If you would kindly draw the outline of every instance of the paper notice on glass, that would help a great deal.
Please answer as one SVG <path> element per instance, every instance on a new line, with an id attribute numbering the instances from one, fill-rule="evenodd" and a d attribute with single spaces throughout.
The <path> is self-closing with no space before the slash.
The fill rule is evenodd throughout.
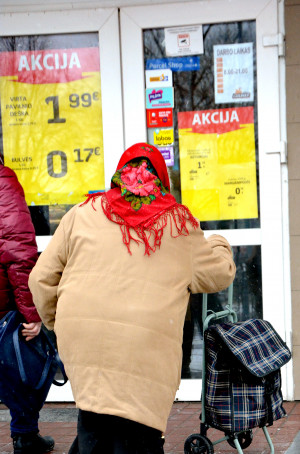
<path id="1" fill-rule="evenodd" d="M 150 109 L 146 110 L 147 126 L 148 128 L 159 127 L 168 127 L 173 126 L 173 109 L 169 108 L 170 109 Z"/>
<path id="2" fill-rule="evenodd" d="M 203 54 L 203 38 L 202 25 L 189 25 L 191 26 L 179 27 L 165 28 L 165 47 L 167 56 L 173 56 L 194 55 Z"/>
<path id="3" fill-rule="evenodd" d="M 164 87 L 160 88 L 146 88 L 146 109 L 163 108 L 173 108 L 174 106 L 174 91 L 173 87 Z"/>
<path id="4" fill-rule="evenodd" d="M 254 98 L 253 67 L 253 43 L 244 43 L 240 44 L 214 45 L 214 71 L 215 93 L 215 104 L 226 103 L 233 103 L 252 102 Z"/>
<path id="5" fill-rule="evenodd" d="M 148 129 L 148 139 L 149 143 L 154 145 L 157 147 L 164 147 L 168 146 L 173 145 L 174 141 L 174 132 L 173 128 L 163 129 L 165 128 L 158 128 L 154 129 L 150 128 L 152 129 Z"/>
<path id="6" fill-rule="evenodd" d="M 0 82 L 4 156 L 5 164 L 15 171 L 24 189 L 28 205 L 76 204 L 84 200 L 86 192 L 105 189 L 100 70 L 99 49 L 95 47 L 33 51 L 0 52 Z"/>
<path id="7" fill-rule="evenodd" d="M 162 87 L 172 87 L 172 73 L 171 69 L 160 69 L 156 70 L 146 70 L 145 73 L 146 83 L 146 87 L 148 88 L 155 87 L 153 88 Z"/>
<path id="8" fill-rule="evenodd" d="M 159 150 L 164 158 L 166 163 L 167 167 L 171 167 L 174 166 L 174 148 L 171 146 L 167 147 L 159 148 Z"/>
<path id="9" fill-rule="evenodd" d="M 178 112 L 178 119 L 182 203 L 188 206 L 196 217 L 201 221 L 212 221 L 257 218 L 258 214 L 255 145 L 254 122 L 253 107 L 241 107 L 229 109 L 216 109 L 204 111 L 184 112 Z"/>

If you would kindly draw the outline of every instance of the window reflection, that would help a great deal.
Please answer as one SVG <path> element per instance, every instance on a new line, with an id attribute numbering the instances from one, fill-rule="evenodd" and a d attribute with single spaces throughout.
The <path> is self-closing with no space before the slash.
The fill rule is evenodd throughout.
<path id="1" fill-rule="evenodd" d="M 254 92 L 254 103 L 239 103 L 238 107 L 254 106 L 254 112 L 256 161 L 256 172 L 258 203 L 258 214 L 259 212 L 259 197 L 258 142 L 256 85 L 256 26 L 255 21 L 240 22 L 221 24 L 203 25 L 204 53 L 200 55 L 200 69 L 195 71 L 173 71 L 174 101 L 173 119 L 174 123 L 174 167 L 168 167 L 171 184 L 171 191 L 178 201 L 181 202 L 181 184 L 178 134 L 177 113 L 182 112 L 234 107 L 234 103 L 226 104 L 215 104 L 214 89 L 213 45 L 249 42 L 253 42 Z M 164 28 L 144 30 L 143 34 L 144 44 L 144 64 L 146 70 L 147 60 L 152 59 L 166 58 Z M 257 219 L 247 219 L 212 221 L 201 223 L 202 230 L 225 229 L 256 228 L 260 227 L 260 219 L 259 214 Z"/>

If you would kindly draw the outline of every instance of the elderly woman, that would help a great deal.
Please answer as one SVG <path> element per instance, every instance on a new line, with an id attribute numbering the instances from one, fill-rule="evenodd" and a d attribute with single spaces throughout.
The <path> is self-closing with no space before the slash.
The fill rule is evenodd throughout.
<path id="1" fill-rule="evenodd" d="M 79 408 L 78 433 L 69 453 L 142 454 L 164 453 L 162 436 L 180 381 L 183 325 L 190 293 L 217 292 L 229 286 L 234 279 L 235 269 L 230 246 L 222 236 L 214 235 L 205 239 L 199 223 L 185 206 L 178 204 L 170 192 L 170 184 L 164 159 L 158 149 L 144 142 L 132 146 L 124 152 L 112 178 L 111 189 L 105 193 L 91 194 L 85 202 L 72 208 L 63 218 L 50 243 L 39 259 L 30 276 L 29 284 L 40 315 L 46 326 L 56 332 L 59 351 L 69 378 L 76 403 Z"/>

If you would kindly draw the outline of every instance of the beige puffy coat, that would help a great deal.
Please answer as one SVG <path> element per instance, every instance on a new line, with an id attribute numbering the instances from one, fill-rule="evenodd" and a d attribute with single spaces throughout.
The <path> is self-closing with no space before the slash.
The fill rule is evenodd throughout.
<path id="1" fill-rule="evenodd" d="M 131 256 L 123 243 L 119 226 L 107 219 L 102 210 L 100 198 L 95 201 L 95 210 L 88 204 L 74 207 L 63 217 L 49 245 L 41 255 L 30 276 L 29 285 L 38 311 L 45 325 L 56 332 L 59 352 L 69 378 L 76 403 L 80 409 L 99 413 L 115 415 L 136 421 L 164 432 L 171 407 L 180 382 L 183 326 L 190 293 L 217 292 L 229 286 L 235 277 L 235 267 L 228 242 L 221 236 L 213 235 L 206 240 L 201 229 L 189 227 L 190 232 L 188 236 L 171 237 L 169 224 L 165 229 L 160 249 L 149 256 L 144 256 L 144 246 L 131 242 Z"/>

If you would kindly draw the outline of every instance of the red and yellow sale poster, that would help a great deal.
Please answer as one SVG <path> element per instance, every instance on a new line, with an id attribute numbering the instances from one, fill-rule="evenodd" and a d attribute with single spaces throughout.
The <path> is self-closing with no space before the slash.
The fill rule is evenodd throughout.
<path id="1" fill-rule="evenodd" d="M 8 52 L 0 53 L 0 69 L 1 108 L 3 135 L 4 163 L 15 171 L 24 189 L 28 205 L 75 204 L 83 200 L 86 192 L 104 189 L 104 165 L 100 74 L 99 49 L 95 47 L 82 48 Z"/>
<path id="2" fill-rule="evenodd" d="M 182 203 L 186 204 L 200 221 L 226 220 L 258 218 L 255 146 L 254 121 L 253 107 L 240 107 L 178 113 Z"/>

